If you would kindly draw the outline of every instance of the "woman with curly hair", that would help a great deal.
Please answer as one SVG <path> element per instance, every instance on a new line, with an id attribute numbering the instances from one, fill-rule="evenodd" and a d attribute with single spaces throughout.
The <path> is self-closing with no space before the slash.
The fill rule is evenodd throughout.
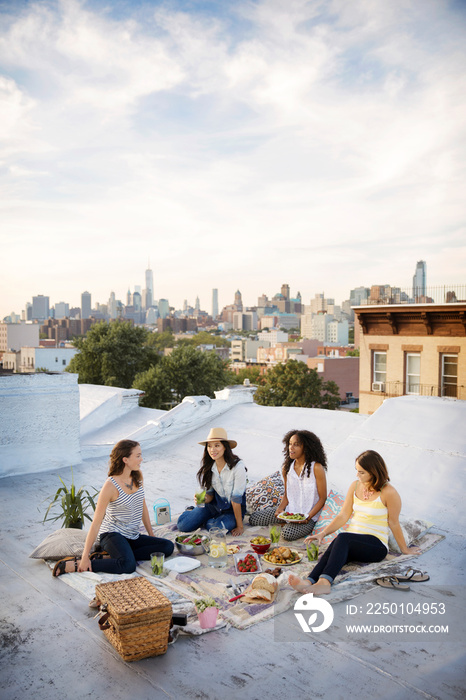
<path id="1" fill-rule="evenodd" d="M 143 478 L 140 470 L 142 455 L 139 443 L 131 440 L 121 440 L 115 445 L 110 456 L 108 478 L 100 491 L 93 519 L 87 535 L 81 558 L 68 557 L 57 562 L 52 573 L 55 577 L 66 573 L 90 571 L 119 574 L 135 572 L 137 561 L 148 560 L 154 551 L 163 552 L 168 558 L 173 552 L 174 544 L 167 539 L 154 537 L 149 515 L 144 495 Z M 101 549 L 110 555 L 104 558 L 101 554 L 91 555 L 91 549 L 98 536 Z M 140 534 L 139 529 L 141 520 L 148 534 Z"/>
<path id="2" fill-rule="evenodd" d="M 282 475 L 284 483 L 284 494 L 280 503 L 277 508 L 272 507 L 256 511 L 250 515 L 249 524 L 253 526 L 263 526 L 275 524 L 284 525 L 282 533 L 285 540 L 291 541 L 308 536 L 312 533 L 316 522 L 327 497 L 327 487 L 326 476 L 327 462 L 325 452 L 321 442 L 315 434 L 307 430 L 291 430 L 283 437 L 284 451 L 284 461 L 282 469 Z M 276 517 L 285 511 L 292 513 L 303 513 L 305 522 L 297 523 L 286 522 Z"/>
<path id="3" fill-rule="evenodd" d="M 177 523 L 178 529 L 183 532 L 191 532 L 198 528 L 205 526 L 207 530 L 216 527 L 222 527 L 236 536 L 243 534 L 243 519 L 246 509 L 246 468 L 242 460 L 231 451 L 237 446 L 237 442 L 228 438 L 226 430 L 222 428 L 212 428 L 206 440 L 200 442 L 204 447 L 204 451 L 200 469 L 197 474 L 198 481 L 206 492 L 204 504 L 186 509 L 180 516 Z"/>

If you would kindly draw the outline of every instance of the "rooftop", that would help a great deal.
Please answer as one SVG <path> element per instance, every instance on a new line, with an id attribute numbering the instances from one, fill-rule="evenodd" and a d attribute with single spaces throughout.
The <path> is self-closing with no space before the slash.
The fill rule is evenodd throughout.
<path id="1" fill-rule="evenodd" d="M 314 633 L 292 642 L 278 641 L 274 619 L 243 630 L 230 628 L 196 637 L 180 637 L 165 655 L 125 664 L 103 637 L 83 596 L 59 580 L 53 580 L 45 564 L 27 557 L 54 525 L 42 525 L 38 507 L 55 488 L 58 474 L 65 477 L 68 467 L 53 470 L 21 475 L 12 474 L 0 479 L 2 634 L 0 680 L 3 700 L 15 700 L 33 695 L 36 700 L 71 697 L 113 698 L 157 699 L 162 698 L 243 698 L 326 697 L 332 700 L 375 696 L 392 700 L 411 698 L 463 698 L 465 685 L 465 646 L 446 635 L 414 642 L 398 641 L 396 636 L 373 635 L 359 642 L 345 632 L 346 603 L 334 604 L 335 623 L 324 633 Z M 364 448 L 376 449 L 385 457 L 392 481 L 402 495 L 404 514 L 434 522 L 434 530 L 447 537 L 414 563 L 430 574 L 430 582 L 411 586 L 410 593 L 376 588 L 350 602 L 358 604 L 443 602 L 458 620 L 464 619 L 465 562 L 464 469 L 466 454 L 466 403 L 450 399 L 414 397 L 389 398 L 372 417 L 317 409 L 261 407 L 236 395 L 212 401 L 206 397 L 192 397 L 168 413 L 139 408 L 134 400 L 117 402 L 120 390 L 81 386 L 82 428 L 81 447 L 82 463 L 73 466 L 76 483 L 100 487 L 106 475 L 108 455 L 114 441 L 137 434 L 143 448 L 147 502 L 149 506 L 160 496 L 168 497 L 174 514 L 191 503 L 201 451 L 198 444 L 212 425 L 222 425 L 239 444 L 235 451 L 245 460 L 251 482 L 280 468 L 282 457 L 281 437 L 289 428 L 310 428 L 322 438 L 329 460 L 328 478 L 331 486 L 344 492 L 353 477 L 354 459 Z M 294 618 L 290 610 L 281 616 L 290 626 Z M 98 429 L 90 430 L 93 418 Z"/>

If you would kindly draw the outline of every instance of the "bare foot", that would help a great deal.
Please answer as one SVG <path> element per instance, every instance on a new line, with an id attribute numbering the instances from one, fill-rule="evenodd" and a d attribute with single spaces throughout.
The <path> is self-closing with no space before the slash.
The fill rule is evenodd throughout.
<path id="1" fill-rule="evenodd" d="M 310 590 L 314 595 L 325 595 L 330 593 L 331 587 L 330 582 L 326 579 L 321 579 L 315 584 L 311 585 Z"/>
<path id="2" fill-rule="evenodd" d="M 288 579 L 288 583 L 296 590 L 301 593 L 308 593 L 312 591 L 313 586 L 309 580 L 304 580 L 295 575 L 290 574 Z"/>

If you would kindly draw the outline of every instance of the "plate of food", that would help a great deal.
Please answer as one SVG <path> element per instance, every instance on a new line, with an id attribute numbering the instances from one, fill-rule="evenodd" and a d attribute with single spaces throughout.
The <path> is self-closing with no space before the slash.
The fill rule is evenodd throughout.
<path id="1" fill-rule="evenodd" d="M 277 516 L 277 518 L 286 522 L 298 523 L 302 523 L 306 521 L 306 516 L 301 513 L 291 513 L 286 511 L 281 513 Z"/>
<path id="2" fill-rule="evenodd" d="M 235 569 L 237 574 L 257 573 L 262 571 L 261 565 L 259 557 L 256 553 L 250 552 L 245 553 L 247 554 L 234 554 Z"/>
<path id="3" fill-rule="evenodd" d="M 297 550 L 287 547 L 277 547 L 263 555 L 263 559 L 268 563 L 277 566 L 290 566 L 298 563 L 303 559 L 303 554 Z"/>

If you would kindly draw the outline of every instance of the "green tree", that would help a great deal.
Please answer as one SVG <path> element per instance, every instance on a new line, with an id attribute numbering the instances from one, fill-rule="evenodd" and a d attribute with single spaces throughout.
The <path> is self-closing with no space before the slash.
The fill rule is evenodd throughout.
<path id="1" fill-rule="evenodd" d="M 359 357 L 360 355 L 360 351 L 359 347 L 354 349 L 347 352 L 347 356 Z"/>
<path id="2" fill-rule="evenodd" d="M 193 336 L 191 341 L 194 346 L 197 346 L 203 344 L 212 344 L 218 347 L 228 347 L 232 344 L 227 339 L 211 333 L 207 331 L 202 330 L 197 333 Z"/>
<path id="3" fill-rule="evenodd" d="M 176 342 L 173 332 L 171 328 L 170 328 L 162 332 L 155 332 L 149 333 L 148 338 L 148 345 L 153 348 L 159 352 L 161 352 L 166 348 L 172 348 L 175 346 Z"/>
<path id="4" fill-rule="evenodd" d="M 132 326 L 129 322 L 114 321 L 109 324 L 104 322 L 93 325 L 89 330 L 85 338 L 76 338 L 75 345 L 79 351 L 72 359 L 65 371 L 79 373 L 78 382 L 130 388 L 136 375 L 158 362 L 159 357 L 156 351 L 147 344 L 148 336 L 148 331 L 144 328 Z"/>
<path id="5" fill-rule="evenodd" d="M 228 384 L 243 384 L 245 378 L 249 379 L 251 384 L 258 385 L 263 383 L 264 379 L 260 372 L 260 368 L 256 367 L 247 367 L 240 369 L 237 373 L 230 370 L 228 374 Z"/>
<path id="6" fill-rule="evenodd" d="M 144 407 L 162 409 L 166 410 L 170 409 L 175 402 L 170 385 L 170 381 L 164 367 L 166 358 L 164 356 L 158 364 L 141 373 L 136 376 L 132 387 L 143 391 L 144 395 L 140 397 L 139 404 Z"/>
<path id="7" fill-rule="evenodd" d="M 189 345 L 181 345 L 174 348 L 173 352 L 169 355 L 162 357 L 158 365 L 137 375 L 132 386 L 145 392 L 140 402 L 143 406 L 155 408 L 165 408 L 174 403 L 180 403 L 185 396 L 194 395 L 206 395 L 213 398 L 215 391 L 224 388 L 228 382 L 228 374 L 226 370 L 226 365 L 215 352 L 202 352 Z"/>
<path id="8" fill-rule="evenodd" d="M 331 381 L 323 382 L 316 370 L 308 368 L 305 363 L 295 360 L 290 360 L 285 364 L 279 364 L 270 369 L 265 375 L 264 384 L 258 388 L 255 394 L 255 400 L 257 404 L 272 406 L 284 406 L 315 407 L 335 410 L 340 405 L 339 389 L 335 382 Z"/>

